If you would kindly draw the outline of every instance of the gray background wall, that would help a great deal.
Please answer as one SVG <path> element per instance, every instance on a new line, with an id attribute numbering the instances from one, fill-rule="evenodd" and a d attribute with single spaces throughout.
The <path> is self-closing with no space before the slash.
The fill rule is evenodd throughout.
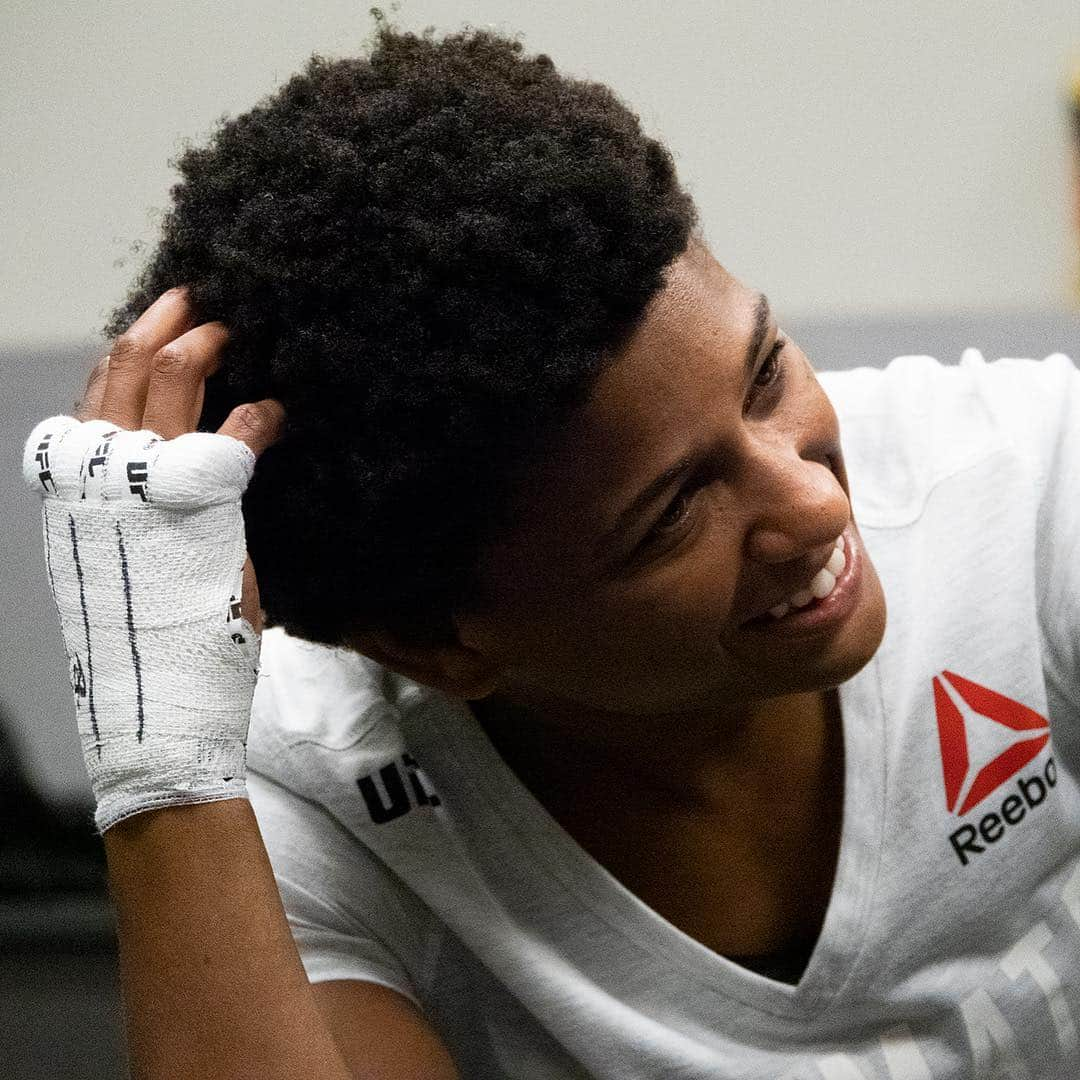
<path id="1" fill-rule="evenodd" d="M 522 32 L 527 51 L 547 51 L 564 71 L 610 83 L 672 149 L 684 181 L 696 197 L 713 251 L 735 274 L 767 291 L 782 320 L 823 367 L 881 361 L 900 351 L 956 357 L 967 343 L 993 354 L 1036 355 L 1080 346 L 1073 306 L 1076 257 L 1069 212 L 1069 143 L 1061 95 L 1070 60 L 1080 57 L 1080 6 L 1073 0 L 818 3 L 627 0 L 605 3 L 564 0 L 405 0 L 391 16 L 406 28 L 454 30 L 466 22 Z M 7 0 L 0 11 L 0 252 L 0 512 L 12 525 L 0 571 L 0 707 L 17 721 L 16 738 L 45 794 L 61 802 L 87 799 L 58 630 L 44 581 L 36 507 L 23 493 L 15 464 L 24 434 L 44 415 L 69 410 L 93 360 L 105 350 L 96 332 L 152 245 L 174 175 L 168 164 L 188 139 L 203 140 L 221 114 L 243 111 L 297 70 L 314 50 L 332 56 L 357 53 L 372 27 L 365 2 L 237 0 L 51 2 Z"/>

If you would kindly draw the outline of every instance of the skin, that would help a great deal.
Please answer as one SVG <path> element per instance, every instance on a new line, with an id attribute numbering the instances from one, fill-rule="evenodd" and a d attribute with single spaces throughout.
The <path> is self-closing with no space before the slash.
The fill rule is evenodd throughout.
<path id="1" fill-rule="evenodd" d="M 188 289 L 180 287 L 168 290 L 148 308 L 90 373 L 86 387 L 72 414 L 80 421 L 101 419 L 125 430 L 152 430 L 167 440 L 196 430 L 203 404 L 206 379 L 218 369 L 222 349 L 228 339 L 228 330 L 222 322 L 197 323 L 191 309 Z M 271 398 L 235 407 L 217 432 L 244 441 L 257 456 L 280 437 L 285 413 L 281 403 Z M 255 572 L 249 557 L 244 564 L 241 609 L 257 633 L 261 633 L 263 621 Z"/>
<path id="2" fill-rule="evenodd" d="M 855 531 L 837 418 L 803 353 L 790 342 L 779 355 L 785 377 L 767 386 L 775 370 L 765 359 L 779 335 L 771 322 L 751 376 L 743 368 L 758 294 L 737 281 L 696 241 L 674 264 L 636 332 L 603 374 L 586 406 L 568 423 L 517 492 L 514 532 L 484 552 L 480 567 L 484 598 L 455 617 L 459 641 L 437 648 L 414 648 L 383 634 L 360 635 L 354 646 L 394 670 L 467 699 L 503 757 L 559 823 L 633 892 L 686 931 L 727 956 L 790 957 L 813 944 L 831 890 L 843 794 L 839 704 L 835 689 L 869 662 L 883 638 L 886 610 L 881 584 L 867 556 L 855 611 L 828 635 L 800 640 L 768 636 L 739 624 L 807 584 L 845 526 Z M 624 506 L 686 449 L 711 445 L 689 477 L 669 488 L 626 535 L 597 553 L 595 546 Z M 661 515 L 669 532 L 644 554 L 631 550 Z"/>

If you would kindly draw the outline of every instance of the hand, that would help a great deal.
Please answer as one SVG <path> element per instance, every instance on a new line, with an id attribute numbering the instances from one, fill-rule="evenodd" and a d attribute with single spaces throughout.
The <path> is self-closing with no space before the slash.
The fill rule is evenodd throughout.
<path id="1" fill-rule="evenodd" d="M 196 430 L 203 405 L 205 379 L 218 369 L 221 350 L 228 338 L 227 328 L 220 321 L 196 325 L 186 287 L 165 292 L 129 329 L 90 373 L 86 389 L 73 414 L 80 421 L 100 419 L 126 430 L 148 429 L 167 439 Z M 273 399 L 237 406 L 217 432 L 243 441 L 257 456 L 279 437 L 285 412 L 280 404 Z M 249 556 L 244 562 L 241 614 L 260 635 L 264 622 L 254 568 Z"/>
<path id="2" fill-rule="evenodd" d="M 217 433 L 195 432 L 203 401 L 205 378 L 216 370 L 228 331 L 218 322 L 195 325 L 187 292 L 177 288 L 160 297 L 120 339 L 92 375 L 76 416 L 56 416 L 38 423 L 24 446 L 23 477 L 42 497 L 45 562 L 68 657 L 78 727 L 97 808 L 95 819 L 101 832 L 133 814 L 158 807 L 246 796 L 245 773 L 247 732 L 259 660 L 261 619 L 254 573 L 246 553 L 241 501 L 259 454 L 280 435 L 284 410 L 271 398 L 235 408 Z"/>

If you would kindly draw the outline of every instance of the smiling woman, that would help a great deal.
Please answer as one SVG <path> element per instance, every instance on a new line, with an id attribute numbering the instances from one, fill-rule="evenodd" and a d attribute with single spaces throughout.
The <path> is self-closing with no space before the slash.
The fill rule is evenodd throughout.
<path id="1" fill-rule="evenodd" d="M 80 679 L 73 684 L 89 768 L 122 761 L 107 781 L 124 820 L 99 809 L 118 914 L 133 1059 L 141 1076 L 499 1077 L 986 1078 L 1000 1071 L 1063 1080 L 1079 1071 L 1080 663 L 1076 618 L 1080 586 L 1080 373 L 1066 356 L 988 364 L 972 349 L 955 368 L 922 356 L 820 377 L 759 292 L 736 279 L 710 252 L 668 155 L 609 89 L 558 74 L 550 60 L 486 30 L 422 39 L 383 26 L 368 58 L 312 62 L 279 91 L 186 154 L 159 247 L 109 329 L 120 335 L 78 419 L 53 417 L 26 446 L 26 478 L 48 498 L 49 570 Z M 253 476 L 221 497 L 234 541 L 209 564 L 226 579 L 180 566 L 187 534 L 214 556 L 206 518 L 169 513 L 154 466 L 200 438 Z M 146 531 L 132 581 L 112 547 L 137 514 Z M 981 802 L 1018 775 L 1019 792 L 1007 835 Z M 212 471 L 191 466 L 180 477 L 193 509 L 214 498 Z M 82 521 L 106 522 L 85 577 L 75 546 Z M 148 628 L 156 637 L 155 693 L 144 697 L 139 647 Z M 266 616 L 257 681 L 246 667 L 260 594 Z M 239 491 L 251 560 L 239 585 Z M 181 617 L 200 595 L 205 633 Z"/>

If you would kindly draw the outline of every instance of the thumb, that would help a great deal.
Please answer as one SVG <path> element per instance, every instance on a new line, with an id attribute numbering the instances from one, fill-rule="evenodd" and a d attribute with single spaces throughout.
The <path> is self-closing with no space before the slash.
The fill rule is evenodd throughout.
<path id="1" fill-rule="evenodd" d="M 267 398 L 253 403 L 241 404 L 232 410 L 217 433 L 230 436 L 243 442 L 254 452 L 257 457 L 280 437 L 284 421 L 284 407 L 275 399 Z"/>
<path id="2" fill-rule="evenodd" d="M 249 555 L 245 561 L 243 568 L 243 577 L 241 599 L 241 614 L 252 626 L 257 635 L 261 635 L 263 627 L 263 613 L 260 606 L 259 593 L 255 571 Z"/>

